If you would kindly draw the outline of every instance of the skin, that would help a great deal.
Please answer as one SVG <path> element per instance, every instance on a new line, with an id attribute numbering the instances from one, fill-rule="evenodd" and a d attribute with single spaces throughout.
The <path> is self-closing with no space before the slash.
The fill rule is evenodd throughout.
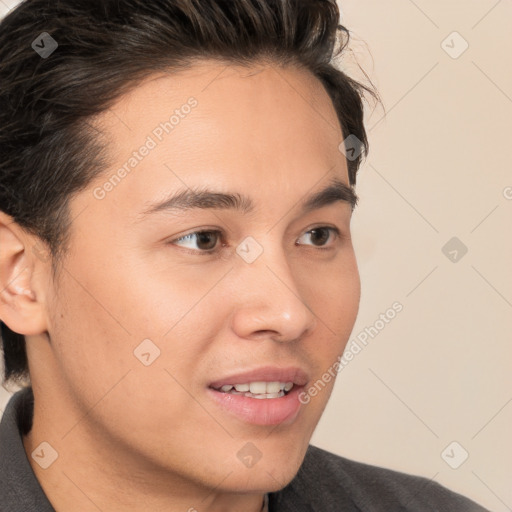
<path id="1" fill-rule="evenodd" d="M 56 510 L 195 511 L 260 511 L 263 493 L 283 488 L 295 475 L 333 388 L 334 379 L 304 406 L 294 421 L 275 426 L 251 425 L 220 409 L 207 395 L 207 384 L 227 375 L 268 364 L 280 367 L 296 365 L 308 370 L 311 386 L 341 355 L 352 330 L 360 301 L 360 280 L 350 235 L 351 205 L 340 201 L 302 216 L 296 204 L 306 196 L 325 187 L 333 176 L 348 184 L 347 160 L 337 147 L 344 138 L 332 104 L 320 82 L 307 71 L 260 63 L 244 68 L 203 60 L 175 77 L 166 74 L 151 76 L 94 121 L 109 142 L 110 169 L 69 201 L 72 221 L 70 245 L 55 283 L 51 277 L 50 263 L 32 250 L 38 240 L 0 212 L 0 317 L 11 329 L 26 335 L 31 378 L 35 396 L 34 425 L 24 444 L 32 468 Z M 204 185 L 250 196 L 257 207 L 250 215 L 228 210 L 195 210 L 184 213 L 163 212 L 141 219 L 142 210 L 185 184 L 189 187 Z M 92 193 L 144 143 L 149 133 L 192 95 L 199 103 L 102 201 Z M 201 255 L 202 246 L 197 238 L 176 242 L 183 235 L 206 228 L 222 231 L 214 255 Z M 47 469 L 42 469 L 30 455 L 45 440 L 58 452 L 58 459 Z M 247 264 L 234 250 L 249 235 L 265 249 L 255 261 Z M 160 356 L 147 367 L 132 352 L 147 337 L 160 349 Z M 250 441 L 261 453 L 261 459 L 248 469 L 236 455 Z M 340 238 L 332 232 L 326 241 L 316 242 L 309 230 L 321 226 L 338 227 Z"/>

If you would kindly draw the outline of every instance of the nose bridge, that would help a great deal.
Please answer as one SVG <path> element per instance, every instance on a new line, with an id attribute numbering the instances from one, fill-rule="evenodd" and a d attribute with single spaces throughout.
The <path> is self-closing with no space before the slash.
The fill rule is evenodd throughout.
<path id="1" fill-rule="evenodd" d="M 259 239 L 245 240 L 236 248 L 241 258 L 238 265 L 237 279 L 242 283 L 238 305 L 233 318 L 233 328 L 239 337 L 252 338 L 270 337 L 278 341 L 292 341 L 301 337 L 314 328 L 316 324 L 316 317 L 308 305 L 301 289 L 298 285 L 281 243 L 276 242 L 279 238 L 270 234 Z"/>

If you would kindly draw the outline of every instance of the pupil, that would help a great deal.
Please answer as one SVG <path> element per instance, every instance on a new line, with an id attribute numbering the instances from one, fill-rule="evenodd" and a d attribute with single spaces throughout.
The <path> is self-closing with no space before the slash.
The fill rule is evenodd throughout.
<path id="1" fill-rule="evenodd" d="M 325 243 L 325 242 L 328 237 L 328 234 L 326 229 L 322 228 L 315 228 L 317 229 L 313 229 L 312 232 L 313 238 L 315 238 L 315 235 L 319 233 L 319 232 L 323 232 L 324 236 L 319 238 L 323 239 L 319 241 Z M 316 238 L 318 238 L 317 236 Z"/>
<path id="2" fill-rule="evenodd" d="M 215 238 L 211 236 L 213 234 L 209 232 L 202 232 L 198 234 L 198 241 L 199 241 L 198 245 L 202 248 L 207 250 L 215 247 Z M 202 247 L 201 244 L 209 242 L 208 241 L 208 239 L 213 239 L 214 243 L 211 247 Z"/>

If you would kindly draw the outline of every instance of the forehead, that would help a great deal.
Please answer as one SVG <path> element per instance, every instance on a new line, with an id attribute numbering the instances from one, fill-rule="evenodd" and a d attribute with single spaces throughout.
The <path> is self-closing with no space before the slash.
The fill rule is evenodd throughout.
<path id="1" fill-rule="evenodd" d="M 172 109 L 192 95 L 199 99 L 201 104 L 217 117 L 228 117 L 234 110 L 241 111 L 257 106 L 259 110 L 276 109 L 276 115 L 284 113 L 289 106 L 301 104 L 302 116 L 307 111 L 311 117 L 320 117 L 335 130 L 340 129 L 331 100 L 320 82 L 309 70 L 291 65 L 284 67 L 272 62 L 253 62 L 244 66 L 215 60 L 196 60 L 183 70 L 156 73 L 148 77 L 117 99 L 113 106 L 102 116 L 105 122 L 111 121 L 110 127 L 115 128 L 120 120 L 126 121 L 120 127 L 130 128 L 133 123 L 137 124 L 141 121 L 140 114 L 144 112 L 144 117 L 150 117 L 168 107 Z"/>
<path id="2" fill-rule="evenodd" d="M 338 119 L 330 98 L 318 79 L 306 70 L 293 67 L 280 67 L 267 63 L 244 67 L 213 61 L 203 61 L 177 73 L 162 73 L 149 77 L 128 93 L 120 97 L 114 105 L 97 119 L 97 125 L 106 138 L 111 167 L 96 179 L 92 186 L 101 186 L 111 177 L 115 178 L 104 201 L 118 207 L 130 205 L 130 209 L 142 211 L 149 200 L 156 200 L 178 187 L 203 185 L 208 186 L 222 184 L 231 189 L 239 188 L 256 193 L 273 188 L 281 194 L 291 192 L 300 195 L 314 188 L 319 179 L 337 177 L 348 184 L 346 161 L 338 146 L 343 139 Z"/>
<path id="3" fill-rule="evenodd" d="M 325 140 L 335 143 L 342 138 L 341 129 L 331 100 L 319 80 L 307 70 L 289 66 L 284 68 L 271 63 L 254 63 L 244 67 L 205 59 L 180 72 L 159 73 L 151 76 L 118 99 L 115 104 L 98 118 L 102 130 L 114 142 L 119 153 L 129 151 L 140 138 L 152 133 L 160 124 L 170 120 L 173 113 L 180 115 L 180 126 L 173 126 L 173 138 L 177 131 L 185 138 L 196 138 L 198 149 L 207 144 L 217 144 L 229 136 L 232 150 L 264 142 L 266 148 L 277 133 L 282 138 L 280 146 L 284 149 L 285 139 L 306 137 L 312 141 Z M 183 107 L 192 96 L 197 100 L 198 105 L 188 123 L 181 123 Z M 172 139 L 168 137 L 165 145 L 172 146 Z M 176 143 L 172 150 L 180 150 Z M 301 152 L 298 144 L 294 151 Z M 270 146 L 280 145 L 278 141 Z"/>

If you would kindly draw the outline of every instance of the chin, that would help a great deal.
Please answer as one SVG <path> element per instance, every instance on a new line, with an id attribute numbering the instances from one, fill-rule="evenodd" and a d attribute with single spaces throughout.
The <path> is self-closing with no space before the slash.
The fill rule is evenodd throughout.
<path id="1" fill-rule="evenodd" d="M 231 487 L 233 492 L 249 493 L 262 492 L 272 492 L 280 490 L 290 483 L 297 473 L 304 459 L 308 443 L 297 443 L 283 442 L 279 448 L 272 443 L 266 447 L 264 441 L 260 444 L 261 452 L 253 452 L 254 447 L 249 443 L 237 455 L 236 463 L 231 467 L 232 473 L 225 483 Z M 253 459 L 244 455 L 247 453 L 254 455 Z"/>
<path id="2" fill-rule="evenodd" d="M 223 485 L 225 492 L 230 492 L 243 494 L 275 492 L 280 490 L 291 482 L 299 470 L 302 460 L 292 461 L 284 459 L 279 465 L 265 464 L 261 461 L 251 468 L 243 468 L 237 467 Z"/>

